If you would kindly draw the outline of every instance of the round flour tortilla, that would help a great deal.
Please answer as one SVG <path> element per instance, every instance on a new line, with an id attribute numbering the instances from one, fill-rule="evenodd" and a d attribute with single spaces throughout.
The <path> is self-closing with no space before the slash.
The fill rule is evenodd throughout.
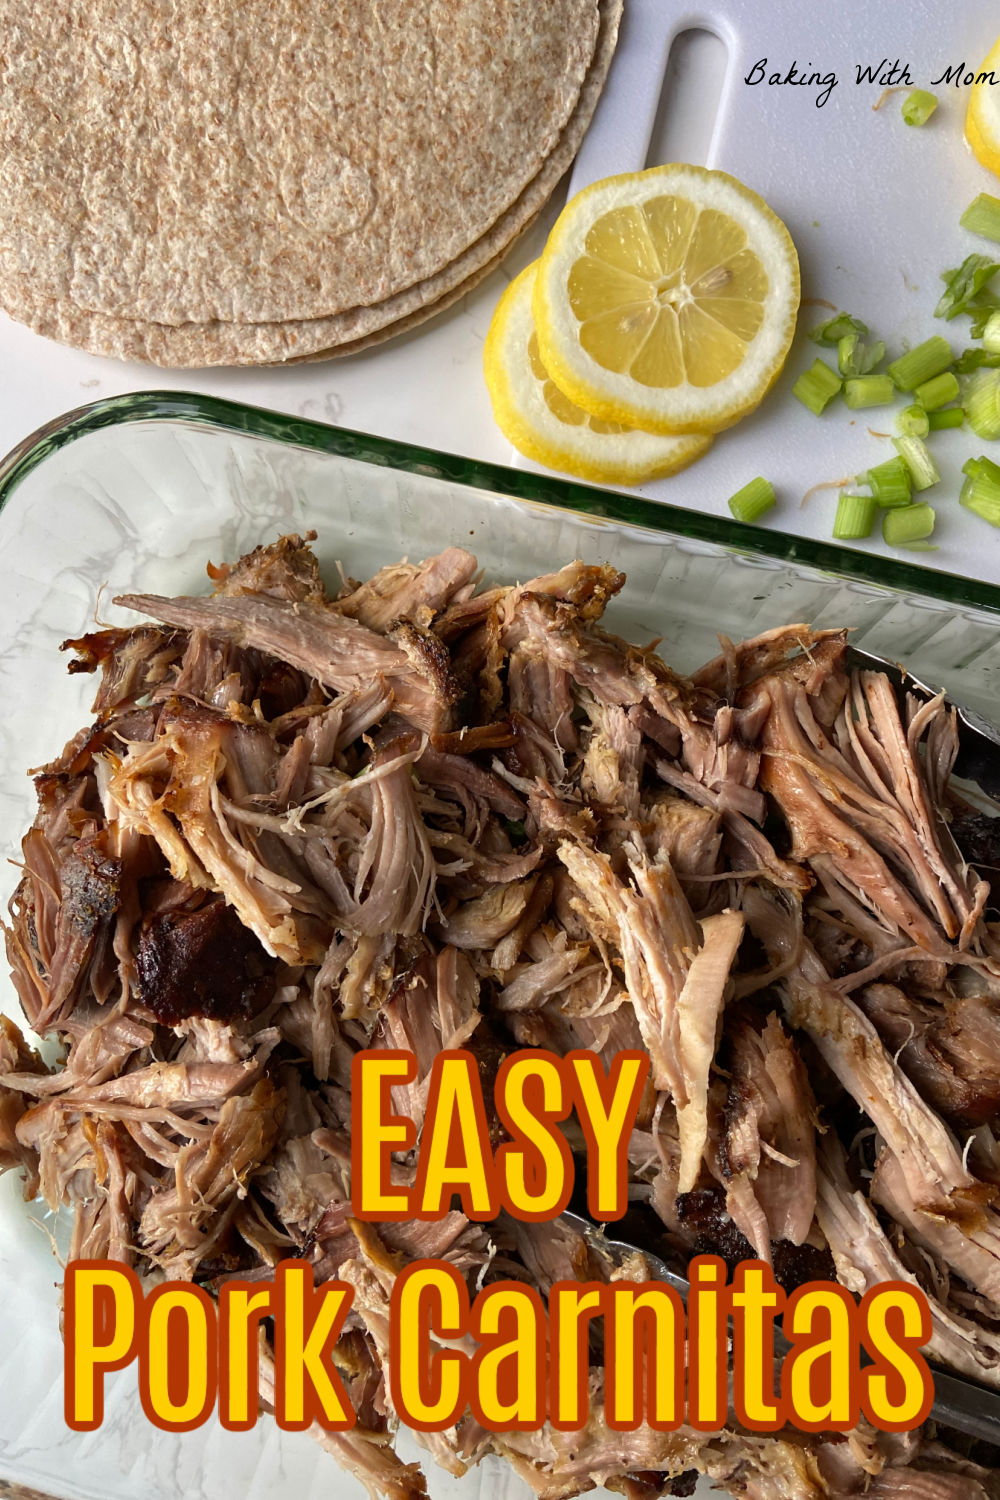
<path id="1" fill-rule="evenodd" d="M 575 108 L 598 40 L 598 0 L 230 0 L 166 7 L 157 0 L 0 0 L 0 283 L 8 290 L 29 279 L 35 296 L 95 315 L 166 325 L 219 322 L 252 324 L 308 320 L 384 302 L 449 266 L 489 231 L 539 174 Z"/>
<path id="2" fill-rule="evenodd" d="M 39 333 L 97 354 L 178 368 L 298 362 L 357 352 L 417 326 L 420 322 L 453 304 L 495 268 L 517 237 L 530 225 L 571 163 L 596 107 L 614 52 L 623 0 L 599 0 L 599 31 L 594 55 L 573 111 L 552 151 L 535 178 L 486 233 L 439 272 L 374 305 L 358 307 L 324 318 L 248 324 L 221 322 L 190 323 L 179 327 L 94 314 L 42 294 L 31 277 L 0 277 L 0 307 Z"/>

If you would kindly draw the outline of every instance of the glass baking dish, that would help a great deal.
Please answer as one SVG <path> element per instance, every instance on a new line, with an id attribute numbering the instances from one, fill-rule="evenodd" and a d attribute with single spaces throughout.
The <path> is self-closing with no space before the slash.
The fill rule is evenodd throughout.
<path id="1" fill-rule="evenodd" d="M 12 861 L 35 809 L 27 768 L 51 758 L 87 717 L 93 681 L 67 675 L 58 642 L 104 622 L 126 622 L 109 598 L 127 588 L 162 593 L 204 591 L 206 562 L 227 560 L 283 531 L 315 529 L 324 566 L 362 578 L 386 561 L 422 557 L 453 543 L 471 548 L 491 579 L 522 580 L 575 557 L 615 563 L 629 575 L 625 593 L 608 612 L 609 626 L 637 641 L 660 638 L 665 659 L 684 670 L 715 654 L 719 631 L 738 638 L 790 620 L 855 628 L 858 645 L 897 658 L 990 717 L 1000 681 L 1000 588 L 616 493 L 424 450 L 214 399 L 153 392 L 98 402 L 51 423 L 0 464 L 0 642 L 0 760 L 0 849 Z M 0 1491 L 13 1484 L 75 1500 L 164 1500 L 177 1494 L 278 1499 L 363 1493 L 312 1441 L 262 1421 L 252 1433 L 232 1434 L 212 1425 L 178 1437 L 157 1431 L 143 1418 L 130 1370 L 109 1378 L 105 1425 L 91 1434 L 72 1433 L 63 1423 L 57 1267 L 50 1236 L 65 1244 L 65 1227 L 20 1200 L 19 1181 L 10 1173 L 0 1181 L 0 1286 L 5 1314 L 0 1350 Z M 457 1481 L 428 1464 L 434 1500 L 527 1495 L 527 1488 L 497 1461 Z M 0 1005 L 17 1016 L 17 1001 L 4 969 Z M 0 893 L 6 902 L 18 875 L 8 864 Z"/>

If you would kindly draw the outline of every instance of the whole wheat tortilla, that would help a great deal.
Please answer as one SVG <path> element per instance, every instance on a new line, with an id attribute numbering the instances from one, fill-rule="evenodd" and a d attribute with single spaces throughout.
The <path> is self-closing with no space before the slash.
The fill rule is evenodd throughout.
<path id="1" fill-rule="evenodd" d="M 369 333 L 333 346 L 321 348 L 312 353 L 300 354 L 286 360 L 270 362 L 272 367 L 318 362 L 364 352 L 390 339 L 410 332 L 437 314 L 445 311 L 459 301 L 502 264 L 510 247 L 505 249 L 461 283 L 443 295 L 438 300 Z M 530 228 L 533 218 L 525 228 Z"/>
<path id="2" fill-rule="evenodd" d="M 220 322 L 191 323 L 180 327 L 93 314 L 42 295 L 30 277 L 0 278 L 0 307 L 39 333 L 98 354 L 174 367 L 269 364 L 321 359 L 362 350 L 412 328 L 456 302 L 495 268 L 516 238 L 531 224 L 574 158 L 598 100 L 614 53 L 623 0 L 599 0 L 599 32 L 595 51 L 575 107 L 556 144 L 534 179 L 484 236 L 436 274 L 379 303 L 322 318 L 248 324 Z"/>
<path id="3" fill-rule="evenodd" d="M 0 16 L 0 281 L 9 287 L 29 277 L 36 295 L 95 314 L 169 325 L 212 322 L 261 323 L 317 318 L 381 302 L 435 275 L 483 237 L 540 172 L 576 105 L 597 42 L 598 0 L 201 0 L 197 5 L 164 6 L 160 0 L 1 0 Z"/>
<path id="4" fill-rule="evenodd" d="M 371 313 L 373 324 L 381 324 L 381 306 L 326 320 L 254 325 L 219 323 L 182 325 L 178 328 L 85 314 L 34 296 L 30 283 L 19 286 L 14 312 L 0 286 L 0 309 L 42 336 L 102 356 L 157 365 L 163 368 L 272 367 L 319 361 L 359 352 L 413 329 L 462 298 L 502 263 L 510 246 L 506 246 L 497 255 L 435 301 L 328 348 L 324 329 L 345 330 L 348 319 L 365 328 L 365 313 Z M 321 346 L 307 353 L 311 337 Z"/>

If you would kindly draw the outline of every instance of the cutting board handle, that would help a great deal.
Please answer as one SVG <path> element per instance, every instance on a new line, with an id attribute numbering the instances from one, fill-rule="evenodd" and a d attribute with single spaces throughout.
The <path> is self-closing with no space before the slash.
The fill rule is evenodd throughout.
<path id="1" fill-rule="evenodd" d="M 662 96 L 671 50 L 676 39 L 689 30 L 707 30 L 719 38 L 728 52 L 727 74 L 720 100 L 716 128 L 723 115 L 733 76 L 733 61 L 737 51 L 732 15 L 721 16 L 706 8 L 677 8 L 663 0 L 626 0 L 616 52 L 599 104 L 577 157 L 569 187 L 570 195 L 600 179 L 621 172 L 642 170 L 646 166 Z M 714 165 L 711 146 L 706 164 Z"/>

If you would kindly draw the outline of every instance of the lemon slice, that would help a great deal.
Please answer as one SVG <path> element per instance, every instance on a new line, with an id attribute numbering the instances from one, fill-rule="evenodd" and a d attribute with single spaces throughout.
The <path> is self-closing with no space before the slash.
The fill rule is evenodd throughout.
<path id="1" fill-rule="evenodd" d="M 1000 88 L 987 82 L 975 83 L 970 90 L 965 129 L 966 138 L 978 160 L 991 171 L 1000 177 Z M 997 74 L 1000 69 L 1000 38 L 977 72 Z"/>
<path id="2" fill-rule="evenodd" d="M 569 400 L 549 378 L 540 357 L 532 317 L 531 303 L 538 262 L 525 269 L 511 284 L 497 305 L 484 346 L 484 371 L 497 425 L 522 454 L 540 463 L 600 483 L 633 484 L 674 473 L 703 454 L 712 442 L 707 435 L 660 436 L 596 419 Z"/>
<path id="3" fill-rule="evenodd" d="M 793 336 L 800 289 L 798 258 L 787 228 L 757 195 L 726 173 L 674 164 L 601 180 L 574 197 L 562 211 L 541 257 L 532 304 L 542 361 L 554 381 L 572 401 L 602 419 L 661 433 L 719 431 L 755 408 L 780 373 Z"/>

